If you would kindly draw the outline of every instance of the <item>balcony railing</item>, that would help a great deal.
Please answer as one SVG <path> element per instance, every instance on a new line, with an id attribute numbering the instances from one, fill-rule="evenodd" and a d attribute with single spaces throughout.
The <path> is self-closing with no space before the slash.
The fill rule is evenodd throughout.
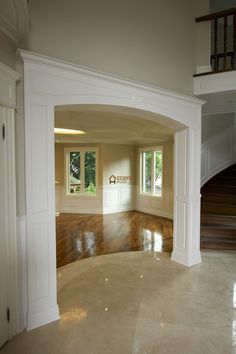
<path id="1" fill-rule="evenodd" d="M 212 67 L 212 73 L 227 71 L 232 70 L 236 70 L 236 7 L 228 10 L 222 11 L 204 16 L 196 18 L 195 22 L 211 21 L 211 35 L 212 41 L 210 62 Z"/>

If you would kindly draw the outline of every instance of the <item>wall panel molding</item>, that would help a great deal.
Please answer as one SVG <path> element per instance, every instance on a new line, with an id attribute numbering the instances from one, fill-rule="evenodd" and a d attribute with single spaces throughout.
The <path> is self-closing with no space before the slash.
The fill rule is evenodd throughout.
<path id="1" fill-rule="evenodd" d="M 207 181 L 220 172 L 234 163 L 235 163 L 236 158 L 234 150 L 234 138 L 236 134 L 235 126 L 233 126 L 228 128 L 216 135 L 211 138 L 202 144 L 201 151 L 201 186 L 203 186 Z"/>

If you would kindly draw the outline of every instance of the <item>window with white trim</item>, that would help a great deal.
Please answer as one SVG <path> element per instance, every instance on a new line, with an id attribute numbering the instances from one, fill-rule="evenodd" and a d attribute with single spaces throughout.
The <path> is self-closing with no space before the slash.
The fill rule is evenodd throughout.
<path id="1" fill-rule="evenodd" d="M 162 197 L 163 162 L 163 150 L 161 146 L 158 147 L 150 147 L 140 150 L 140 193 L 150 195 Z"/>
<path id="2" fill-rule="evenodd" d="M 65 150 L 66 158 L 66 168 L 67 190 L 67 195 L 78 195 L 82 194 L 89 195 L 96 195 L 97 177 L 97 148 L 70 148 Z"/>

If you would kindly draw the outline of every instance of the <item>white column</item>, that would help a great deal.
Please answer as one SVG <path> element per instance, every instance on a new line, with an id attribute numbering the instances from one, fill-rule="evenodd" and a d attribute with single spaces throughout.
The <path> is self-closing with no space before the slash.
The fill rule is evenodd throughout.
<path id="1" fill-rule="evenodd" d="M 174 241 L 171 259 L 187 266 L 191 266 L 201 262 L 200 245 L 200 157 L 201 131 L 200 126 L 195 128 L 188 128 L 182 131 L 175 133 L 175 166 L 174 171 L 175 175 L 174 198 Z"/>
<path id="2" fill-rule="evenodd" d="M 29 91 L 26 91 L 25 114 L 25 126 L 26 176 L 27 241 L 28 281 L 28 300 L 27 329 L 29 330 L 52 321 L 59 319 L 59 312 L 57 304 L 56 273 L 56 251 L 55 228 L 55 196 L 54 173 L 54 136 L 53 132 L 54 124 L 54 110 L 52 106 L 42 100 L 29 96 Z M 26 76 L 25 89 L 27 90 L 28 81 Z"/>

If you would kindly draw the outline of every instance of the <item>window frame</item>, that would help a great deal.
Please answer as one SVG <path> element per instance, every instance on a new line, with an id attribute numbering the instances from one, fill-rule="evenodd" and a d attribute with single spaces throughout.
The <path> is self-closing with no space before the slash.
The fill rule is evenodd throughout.
<path id="1" fill-rule="evenodd" d="M 139 191 L 140 195 L 146 196 L 150 196 L 160 198 L 162 198 L 163 192 L 163 172 L 164 158 L 164 154 L 163 152 L 164 150 L 162 145 L 158 145 L 160 146 L 156 146 L 144 147 L 139 149 L 139 159 L 140 165 L 139 182 L 140 180 L 139 187 L 140 187 Z M 157 151 L 161 151 L 162 155 L 162 178 L 161 195 L 159 195 L 155 194 L 155 182 L 154 184 L 155 178 L 155 162 L 154 153 Z M 144 176 L 145 166 L 144 167 L 145 161 L 143 157 L 145 152 L 152 152 L 151 163 L 151 192 L 144 192 L 145 188 L 145 180 Z"/>
<path id="2" fill-rule="evenodd" d="M 98 147 L 93 147 L 89 146 L 87 147 L 74 147 L 64 148 L 65 171 L 65 176 L 66 184 L 65 182 L 66 190 L 66 196 L 71 197 L 81 196 L 90 197 L 96 197 L 97 195 L 98 183 Z M 84 166 L 80 169 L 81 177 L 81 189 L 79 193 L 71 193 L 69 189 L 70 188 L 69 179 L 69 164 L 70 152 L 80 152 L 81 154 L 80 162 L 80 166 Z M 87 152 L 95 152 L 95 173 L 96 193 L 94 194 L 90 194 L 85 192 L 85 170 L 84 165 L 85 153 Z"/>

